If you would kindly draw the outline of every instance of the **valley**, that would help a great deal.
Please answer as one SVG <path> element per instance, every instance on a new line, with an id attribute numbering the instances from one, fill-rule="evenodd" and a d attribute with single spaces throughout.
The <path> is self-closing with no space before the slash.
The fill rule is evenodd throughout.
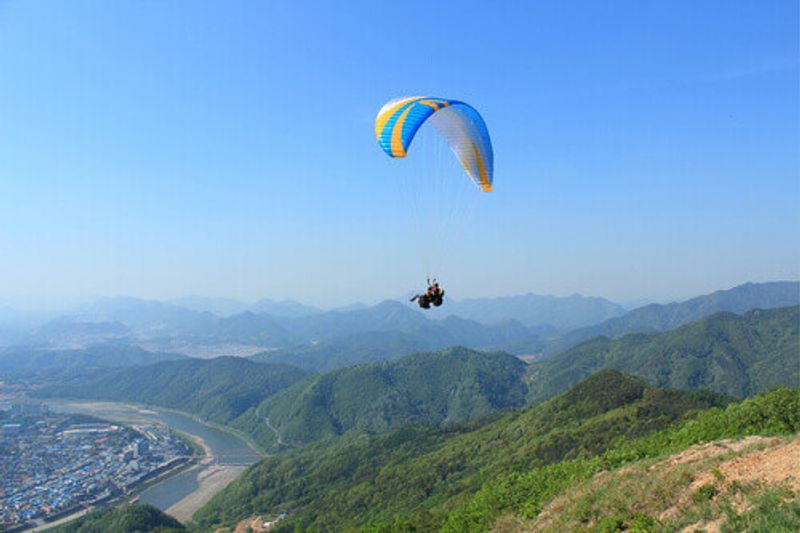
<path id="1" fill-rule="evenodd" d="M 272 529 L 473 531 L 503 526 L 508 520 L 534 528 L 544 502 L 605 470 L 630 463 L 629 446 L 643 446 L 645 459 L 700 442 L 744 436 L 792 436 L 797 424 L 790 412 L 797 404 L 800 374 L 784 371 L 800 358 L 800 317 L 797 306 L 755 309 L 738 314 L 718 308 L 742 305 L 740 290 L 757 302 L 785 303 L 800 285 L 785 285 L 786 296 L 776 295 L 774 285 L 766 284 L 762 294 L 748 285 L 707 299 L 700 318 L 658 333 L 641 325 L 639 331 L 615 337 L 596 337 L 557 354 L 518 357 L 499 350 L 452 347 L 404 355 L 418 331 L 458 331 L 485 347 L 496 343 L 493 336 L 450 317 L 440 324 L 394 304 L 329 315 L 311 310 L 290 319 L 309 331 L 323 332 L 329 322 L 349 333 L 307 348 L 274 349 L 249 357 L 194 358 L 122 344 L 107 358 L 102 344 L 67 350 L 34 349 L 36 367 L 25 367 L 24 347 L 6 349 L 5 394 L 43 399 L 57 408 L 118 421 L 159 423 L 193 437 L 206 452 L 201 462 L 141 491 L 134 506 L 100 510 L 74 523 L 124 519 L 118 512 L 137 513 L 152 506 L 148 521 L 163 511 L 191 530 L 208 531 L 269 522 Z M 766 408 L 770 414 L 752 426 L 743 426 L 725 413 Z M 532 331 L 519 323 L 520 339 Z M 599 513 L 597 522 L 618 519 Z M 621 524 L 635 519 L 620 515 Z M 658 524 L 666 519 L 648 514 Z M 666 446 L 663 438 L 679 440 Z"/>

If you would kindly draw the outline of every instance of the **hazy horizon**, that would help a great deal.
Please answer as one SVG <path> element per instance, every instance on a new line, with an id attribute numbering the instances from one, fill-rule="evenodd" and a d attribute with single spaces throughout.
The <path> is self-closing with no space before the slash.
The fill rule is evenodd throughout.
<path id="1" fill-rule="evenodd" d="M 141 296 L 127 294 L 105 295 L 58 301 L 47 300 L 31 302 L 0 297 L 0 311 L 16 311 L 26 313 L 56 314 L 73 312 L 80 308 L 106 300 L 128 299 L 176 305 L 180 307 L 193 307 L 179 300 L 196 299 L 225 301 L 249 307 L 263 301 L 298 303 L 324 311 L 334 310 L 357 305 L 373 306 L 387 300 L 402 301 L 408 296 L 409 292 L 401 294 L 390 295 L 384 298 L 355 300 L 325 305 L 289 297 L 271 297 L 267 296 L 247 299 L 224 296 L 214 296 L 195 294 L 189 294 L 164 298 Z M 721 286 L 695 293 L 675 296 L 642 296 L 631 299 L 618 299 L 602 295 L 577 292 L 559 293 L 542 293 L 534 291 L 524 291 L 516 293 L 479 295 L 475 296 L 456 296 L 451 299 L 458 301 L 487 298 L 499 298 L 532 295 L 544 297 L 566 298 L 572 296 L 604 299 L 630 310 L 649 304 L 664 304 L 679 302 L 718 291 L 727 290 L 749 283 L 790 282 L 800 283 L 800 279 L 774 279 L 770 280 L 748 280 L 728 286 Z"/>
<path id="2" fill-rule="evenodd" d="M 195 294 L 249 301 L 289 299 L 324 308 L 381 301 L 424 288 L 425 276 L 395 182 L 402 174 L 376 145 L 372 122 L 383 102 L 403 94 L 426 94 L 468 101 L 481 111 L 491 133 L 495 152 L 495 191 L 482 198 L 447 264 L 436 273 L 453 299 L 529 293 L 598 296 L 617 302 L 680 300 L 749 282 L 800 279 L 800 157 L 798 153 L 798 5 L 790 2 L 724 2 L 566 6 L 558 2 L 498 6 L 462 1 L 436 24 L 405 25 L 402 38 L 387 38 L 386 20 L 397 8 L 367 3 L 355 6 L 262 3 L 118 2 L 108 5 L 85 1 L 63 3 L 3 2 L 0 6 L 0 278 L 0 301 L 31 307 L 62 306 L 114 295 L 167 300 Z M 403 9 L 426 12 L 425 3 Z"/>

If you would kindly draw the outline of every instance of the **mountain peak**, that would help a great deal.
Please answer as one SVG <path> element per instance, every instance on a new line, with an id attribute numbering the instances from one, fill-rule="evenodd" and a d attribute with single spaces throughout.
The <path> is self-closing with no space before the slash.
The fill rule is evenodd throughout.
<path id="1" fill-rule="evenodd" d="M 641 379 L 611 368 L 601 370 L 576 384 L 561 396 L 568 406 L 585 403 L 595 404 L 603 412 L 632 402 L 641 398 L 648 385 Z"/>
<path id="2" fill-rule="evenodd" d="M 294 318 L 305 317 L 322 313 L 321 310 L 315 307 L 303 304 L 293 300 L 273 300 L 265 298 L 258 301 L 250 307 L 251 311 L 261 314 L 269 314 L 278 317 Z"/>

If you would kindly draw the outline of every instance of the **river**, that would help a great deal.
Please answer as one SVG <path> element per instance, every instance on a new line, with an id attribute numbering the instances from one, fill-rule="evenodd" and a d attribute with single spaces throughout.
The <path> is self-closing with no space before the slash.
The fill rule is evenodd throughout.
<path id="1" fill-rule="evenodd" d="M 137 501 L 150 504 L 171 514 L 182 521 L 188 520 L 193 512 L 236 477 L 245 467 L 258 461 L 262 456 L 235 434 L 202 423 L 188 416 L 176 412 L 142 408 L 132 405 L 109 402 L 47 402 L 53 410 L 88 414 L 113 421 L 132 424 L 151 423 L 163 423 L 173 429 L 201 440 L 209 456 L 198 464 L 171 476 L 141 492 Z"/>

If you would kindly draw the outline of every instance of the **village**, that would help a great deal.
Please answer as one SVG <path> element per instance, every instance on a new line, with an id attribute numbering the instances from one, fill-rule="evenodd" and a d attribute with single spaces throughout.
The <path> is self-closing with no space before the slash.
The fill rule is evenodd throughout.
<path id="1" fill-rule="evenodd" d="M 189 460 L 193 451 L 186 442 L 174 436 L 167 428 L 156 425 L 129 427 L 82 415 L 71 415 L 52 412 L 42 403 L 11 404 L 11 410 L 0 411 L 0 529 L 13 528 L 33 523 L 38 524 L 129 494 L 148 480 Z"/>

